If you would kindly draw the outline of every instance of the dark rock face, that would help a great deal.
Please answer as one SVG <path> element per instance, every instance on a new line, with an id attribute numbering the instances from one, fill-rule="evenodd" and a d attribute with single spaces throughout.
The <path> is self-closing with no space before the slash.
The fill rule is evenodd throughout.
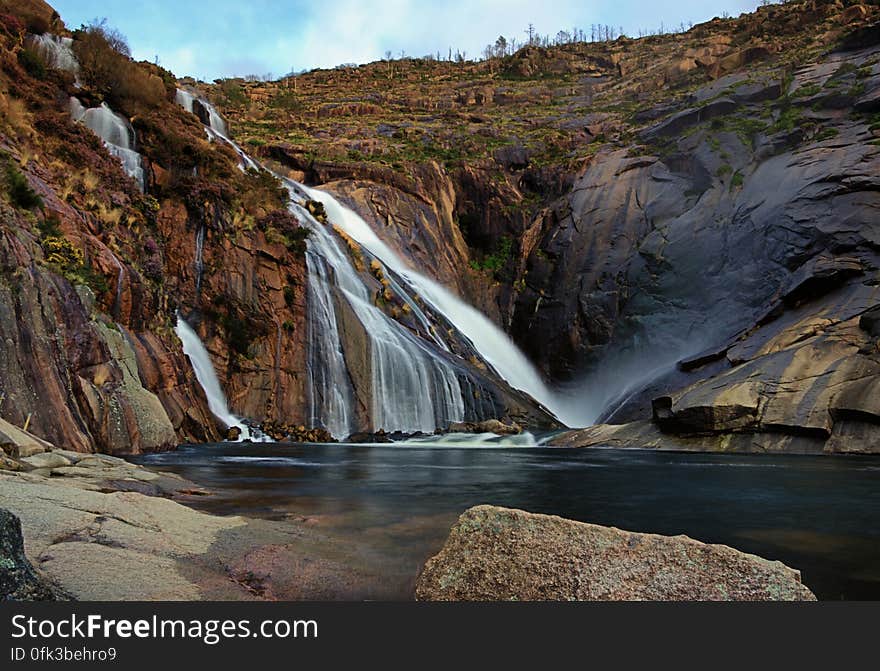
<path id="1" fill-rule="evenodd" d="M 442 551 L 427 562 L 416 584 L 416 598 L 422 600 L 467 601 L 604 600 L 623 601 L 782 600 L 816 600 L 813 594 L 801 583 L 799 572 L 775 561 L 770 561 L 720 545 L 708 545 L 683 536 L 671 537 L 636 533 L 548 516 L 489 506 L 480 506 L 466 510 L 453 528 Z"/>
<path id="2" fill-rule="evenodd" d="M 672 114 L 667 106 L 642 136 L 655 155 L 638 156 L 618 150 L 597 155 L 567 194 L 534 224 L 536 243 L 529 249 L 510 321 L 513 337 L 554 379 L 580 380 L 586 416 L 616 423 L 657 417 L 664 431 L 724 433 L 778 431 L 785 435 L 831 436 L 835 418 L 848 413 L 834 407 L 832 386 L 860 375 L 875 376 L 876 346 L 843 324 L 877 304 L 880 230 L 880 152 L 867 119 L 851 106 L 829 110 L 798 94 L 799 90 L 847 91 L 851 85 L 871 92 L 880 82 L 872 63 L 880 52 L 877 46 L 800 68 L 786 91 L 788 99 L 779 98 L 780 72 L 755 73 L 756 85 L 734 75 L 689 95 L 688 101 L 710 101 Z M 783 359 L 797 355 L 797 359 L 834 357 L 807 373 L 823 376 L 812 384 Z M 774 120 L 784 113 L 797 120 L 788 127 Z M 788 386 L 803 379 L 801 393 Z M 696 400 L 699 388 L 712 397 Z M 871 334 L 871 316 L 862 328 Z"/>
<path id="3" fill-rule="evenodd" d="M 880 337 L 880 306 L 875 306 L 861 315 L 859 322 L 859 326 L 873 337 Z"/>
<path id="4" fill-rule="evenodd" d="M 25 556 L 20 520 L 10 512 L 0 508 L 0 601 L 46 601 L 63 600 L 67 598 L 62 592 L 39 576 Z"/>

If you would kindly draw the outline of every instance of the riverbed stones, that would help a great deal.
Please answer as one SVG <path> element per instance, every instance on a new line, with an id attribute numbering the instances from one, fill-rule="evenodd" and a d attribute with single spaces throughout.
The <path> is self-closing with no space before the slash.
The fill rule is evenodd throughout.
<path id="1" fill-rule="evenodd" d="M 816 597 L 801 582 L 799 570 L 721 545 L 709 545 L 684 536 L 673 537 L 640 533 L 504 508 L 478 505 L 461 515 L 439 553 L 428 560 L 415 586 L 418 600 L 468 601 L 623 600 L 693 601 L 698 600 L 813 601 Z"/>

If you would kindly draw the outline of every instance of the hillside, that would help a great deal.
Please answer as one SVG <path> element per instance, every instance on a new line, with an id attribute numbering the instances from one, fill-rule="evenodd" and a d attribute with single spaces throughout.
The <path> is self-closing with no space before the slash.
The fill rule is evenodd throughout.
<path id="1" fill-rule="evenodd" d="M 561 388 L 571 424 L 616 423 L 558 437 L 561 444 L 610 444 L 757 451 L 878 451 L 880 356 L 877 337 L 880 153 L 880 10 L 876 4 L 812 0 L 767 6 L 736 19 L 717 19 L 680 34 L 522 49 L 505 58 L 459 63 L 409 59 L 307 73 L 277 82 L 181 80 L 154 64 L 133 62 L 115 33 L 101 24 L 71 32 L 45 2 L 0 1 L 0 143 L 4 193 L 0 206 L 0 417 L 69 450 L 126 453 L 167 449 L 182 441 L 216 441 L 222 433 L 173 329 L 179 315 L 190 321 L 205 344 L 233 412 L 283 435 L 328 424 L 315 409 L 316 368 L 336 356 L 351 394 L 348 425 L 359 432 L 400 429 L 376 423 L 378 340 L 336 276 L 325 301 L 341 342 L 321 350 L 310 314 L 318 232 L 340 247 L 376 323 L 430 363 L 413 375 L 448 373 L 432 390 L 458 382 L 455 413 L 468 422 L 498 419 L 537 429 L 558 426 L 539 403 L 513 388 L 443 310 L 404 286 L 401 277 L 316 209 L 291 208 L 289 187 L 267 172 L 247 169 L 237 151 L 179 105 L 178 89 L 210 99 L 226 118 L 233 140 L 276 172 L 335 196 L 358 212 L 405 262 L 476 306 L 515 340 L 549 382 Z M 84 114 L 122 127 L 120 145 L 100 141 Z M 437 429 L 451 425 L 438 408 Z"/>
<path id="2" fill-rule="evenodd" d="M 224 81 L 211 89 L 241 142 L 296 177 L 326 184 L 367 217 L 384 223 L 383 235 L 502 324 L 550 379 L 570 384 L 586 419 L 637 423 L 622 430 L 594 432 L 566 441 L 755 450 L 873 450 L 877 356 L 871 307 L 877 305 L 878 70 L 878 9 L 875 4 L 809 1 L 767 6 L 738 18 L 717 19 L 681 34 L 544 48 L 526 47 L 512 56 L 476 63 L 407 60 L 307 73 L 275 83 Z"/>

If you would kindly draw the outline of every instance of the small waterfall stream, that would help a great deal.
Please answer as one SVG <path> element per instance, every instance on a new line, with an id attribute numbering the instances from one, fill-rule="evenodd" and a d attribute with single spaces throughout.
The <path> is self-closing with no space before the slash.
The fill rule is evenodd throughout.
<path id="1" fill-rule="evenodd" d="M 196 231 L 195 242 L 194 265 L 196 273 L 196 295 L 200 294 L 202 278 L 204 269 L 203 256 L 206 233 L 206 225 L 200 224 Z"/>
<path id="2" fill-rule="evenodd" d="M 127 119 L 116 113 L 105 103 L 96 108 L 85 108 L 77 98 L 70 98 L 70 109 L 71 115 L 74 120 L 82 123 L 102 139 L 109 152 L 120 160 L 126 173 L 136 181 L 141 191 L 145 190 L 146 184 L 142 158 L 135 148 L 135 133 Z"/>
<path id="3" fill-rule="evenodd" d="M 214 416 L 228 428 L 235 427 L 239 428 L 241 432 L 240 439 L 244 440 L 252 438 L 249 427 L 233 414 L 230 409 L 208 353 L 197 334 L 182 317 L 178 315 L 175 331 L 180 339 L 185 353 L 191 363 L 197 379 L 206 396 L 210 410 Z"/>
<path id="4" fill-rule="evenodd" d="M 79 65 L 72 49 L 73 40 L 69 37 L 63 37 L 48 33 L 38 35 L 32 35 L 28 38 L 31 45 L 42 57 L 49 67 L 76 75 L 79 73 Z"/>

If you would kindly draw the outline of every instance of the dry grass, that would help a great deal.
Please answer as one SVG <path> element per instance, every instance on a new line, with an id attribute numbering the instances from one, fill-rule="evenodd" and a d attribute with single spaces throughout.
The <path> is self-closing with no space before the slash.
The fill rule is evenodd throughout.
<path id="1" fill-rule="evenodd" d="M 24 102 L 3 92 L 0 96 L 0 118 L 2 118 L 5 129 L 12 135 L 20 139 L 31 139 L 36 137 L 36 133 L 32 126 L 32 118 L 25 105 Z"/>

